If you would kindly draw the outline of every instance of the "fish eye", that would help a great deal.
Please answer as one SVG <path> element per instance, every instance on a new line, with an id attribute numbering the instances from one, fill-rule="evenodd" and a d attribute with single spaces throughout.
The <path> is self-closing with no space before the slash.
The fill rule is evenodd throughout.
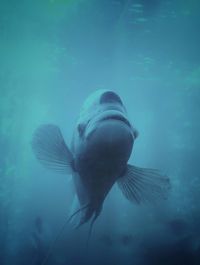
<path id="1" fill-rule="evenodd" d="M 122 102 L 119 96 L 115 93 L 111 91 L 106 91 L 108 92 L 105 92 L 101 95 L 100 100 L 100 104 L 109 103 L 120 103 L 118 104 L 122 105 Z"/>

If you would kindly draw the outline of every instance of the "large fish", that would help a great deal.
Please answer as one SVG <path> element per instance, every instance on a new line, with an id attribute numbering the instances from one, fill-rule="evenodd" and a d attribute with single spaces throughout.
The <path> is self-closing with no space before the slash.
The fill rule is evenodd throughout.
<path id="1" fill-rule="evenodd" d="M 131 124 L 127 116 L 126 110 L 121 99 L 115 92 L 106 90 L 96 90 L 85 102 L 81 111 L 73 136 L 71 148 L 67 146 L 60 130 L 57 126 L 48 124 L 40 126 L 36 131 L 33 137 L 32 145 L 34 153 L 41 163 L 55 170 L 68 174 L 72 174 L 78 199 L 80 206 L 81 216 L 79 226 L 92 219 L 92 224 L 100 214 L 104 200 L 114 184 L 117 183 L 124 196 L 129 200 L 138 203 L 149 201 L 155 201 L 165 196 L 169 186 L 169 178 L 160 174 L 157 170 L 151 169 L 141 168 L 128 164 L 134 142 L 138 135 L 137 131 Z"/>

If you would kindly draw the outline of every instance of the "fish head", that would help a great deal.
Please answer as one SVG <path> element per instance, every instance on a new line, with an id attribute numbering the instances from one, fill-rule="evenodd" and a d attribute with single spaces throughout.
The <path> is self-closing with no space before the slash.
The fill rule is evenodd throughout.
<path id="1" fill-rule="evenodd" d="M 112 157 L 118 154 L 127 161 L 131 153 L 133 144 L 138 135 L 137 131 L 133 127 L 128 119 L 126 109 L 121 99 L 115 92 L 108 90 L 98 90 L 91 94 L 85 102 L 81 111 L 77 126 L 77 130 L 80 141 L 87 145 L 90 151 L 95 148 L 100 153 L 106 151 L 107 155 L 109 151 L 112 152 Z"/>

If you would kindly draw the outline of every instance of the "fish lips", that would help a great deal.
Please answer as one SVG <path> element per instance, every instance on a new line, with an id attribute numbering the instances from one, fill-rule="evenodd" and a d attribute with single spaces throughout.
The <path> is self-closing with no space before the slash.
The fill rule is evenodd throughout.
<path id="1" fill-rule="evenodd" d="M 130 123 L 126 117 L 119 112 L 113 112 L 109 113 L 105 113 L 105 117 L 104 115 L 99 121 L 100 122 L 112 120 L 117 121 L 123 122 L 125 124 L 129 127 L 132 128 L 131 124 Z"/>
<path id="2" fill-rule="evenodd" d="M 133 137 L 133 140 L 135 137 L 134 130 L 131 124 L 127 118 L 121 111 L 115 110 L 106 110 L 99 114 L 89 121 L 87 128 L 88 133 L 87 134 L 88 137 L 96 131 L 100 127 L 105 123 L 103 122 L 108 123 L 110 120 L 110 123 L 114 122 L 123 124 L 124 125 L 129 128 L 131 133 Z"/>
<path id="3" fill-rule="evenodd" d="M 100 122 L 101 123 L 105 121 L 116 121 L 121 122 L 127 126 L 131 129 L 132 129 L 132 127 L 129 121 L 125 115 L 120 111 L 116 110 L 107 110 L 105 111 L 99 115 L 97 117 L 97 122 Z"/>

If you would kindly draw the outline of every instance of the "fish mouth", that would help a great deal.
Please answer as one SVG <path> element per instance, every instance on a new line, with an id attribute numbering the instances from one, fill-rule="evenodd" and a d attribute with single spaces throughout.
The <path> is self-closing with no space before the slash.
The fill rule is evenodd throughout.
<path id="1" fill-rule="evenodd" d="M 121 115 L 115 115 L 117 114 L 113 115 L 115 114 L 111 115 L 105 117 L 101 119 L 101 121 L 114 120 L 120 121 L 123 122 L 130 127 L 131 127 L 130 123 L 129 122 L 125 117 Z"/>
<path id="2" fill-rule="evenodd" d="M 121 111 L 118 110 L 108 109 L 97 114 L 94 118 L 89 121 L 87 125 L 87 129 L 85 135 L 88 140 L 94 132 L 98 131 L 98 129 L 105 125 L 109 124 L 109 120 L 110 122 L 111 126 L 113 122 L 117 123 L 120 125 L 122 125 L 128 129 L 134 138 L 134 130 L 131 124 L 126 116 L 126 114 Z"/>
<path id="3" fill-rule="evenodd" d="M 100 121 L 98 122 L 111 120 L 120 121 L 124 123 L 130 127 L 131 129 L 132 127 L 130 123 L 126 117 L 119 111 L 112 111 L 108 110 L 110 111 L 104 111 L 104 112 L 101 116 L 99 120 Z"/>

